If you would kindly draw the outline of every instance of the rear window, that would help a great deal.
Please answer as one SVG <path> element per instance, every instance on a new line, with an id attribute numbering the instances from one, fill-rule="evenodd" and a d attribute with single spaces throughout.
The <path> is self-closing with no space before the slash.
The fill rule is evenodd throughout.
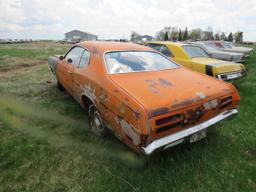
<path id="1" fill-rule="evenodd" d="M 201 57 L 209 57 L 209 56 L 202 48 L 195 46 L 183 46 L 183 47 L 185 51 L 189 56 L 190 58 Z"/>
<path id="2" fill-rule="evenodd" d="M 157 71 L 176 68 L 180 66 L 170 60 L 159 54 L 154 52 L 132 51 L 121 51 L 119 52 L 110 52 L 105 54 L 106 62 L 107 67 L 110 74 L 125 73 L 135 72 L 152 71 Z"/>

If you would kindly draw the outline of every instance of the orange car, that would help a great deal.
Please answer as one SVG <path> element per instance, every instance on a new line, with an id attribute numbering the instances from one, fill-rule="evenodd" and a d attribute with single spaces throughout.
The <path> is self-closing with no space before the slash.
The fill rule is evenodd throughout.
<path id="1" fill-rule="evenodd" d="M 171 60 L 148 47 L 129 43 L 105 42 L 81 42 L 70 49 L 65 56 L 56 57 L 49 57 L 49 66 L 52 72 L 56 75 L 59 89 L 64 87 L 81 105 L 88 113 L 92 130 L 96 135 L 103 136 L 109 131 L 113 132 L 117 138 L 121 140 L 135 151 L 140 153 L 151 154 L 156 151 L 166 149 L 173 146 L 187 141 L 192 142 L 198 141 L 206 136 L 206 129 L 210 126 L 236 113 L 240 98 L 238 93 L 233 85 L 182 67 Z"/>

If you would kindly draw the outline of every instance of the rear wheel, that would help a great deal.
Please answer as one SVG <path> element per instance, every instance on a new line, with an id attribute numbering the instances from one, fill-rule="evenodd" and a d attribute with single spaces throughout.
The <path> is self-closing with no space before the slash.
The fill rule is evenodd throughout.
<path id="1" fill-rule="evenodd" d="M 88 112 L 89 116 L 89 122 L 92 129 L 93 133 L 97 135 L 97 136 L 104 137 L 107 135 L 107 130 L 105 126 L 104 125 L 103 121 L 99 112 L 95 106 L 94 105 L 90 105 Z"/>

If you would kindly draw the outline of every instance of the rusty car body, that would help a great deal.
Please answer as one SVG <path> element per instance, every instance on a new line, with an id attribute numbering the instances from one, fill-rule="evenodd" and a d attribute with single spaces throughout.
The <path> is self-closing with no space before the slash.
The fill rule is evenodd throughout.
<path id="1" fill-rule="evenodd" d="M 181 66 L 151 48 L 139 45 L 129 43 L 107 42 L 81 42 L 70 49 L 65 56 L 55 57 L 49 57 L 49 65 L 50 69 L 56 76 L 59 87 L 64 87 L 80 104 L 88 113 L 90 124 L 94 133 L 100 136 L 104 136 L 109 131 L 131 148 L 138 153 L 151 154 L 159 150 L 162 150 L 187 141 L 194 142 L 205 137 L 207 128 L 212 125 L 236 113 L 240 98 L 236 89 L 233 85 L 191 70 Z"/>

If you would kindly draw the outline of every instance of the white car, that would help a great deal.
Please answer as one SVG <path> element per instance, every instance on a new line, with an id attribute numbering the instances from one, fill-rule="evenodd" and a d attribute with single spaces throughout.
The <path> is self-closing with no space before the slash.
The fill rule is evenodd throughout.
<path id="1" fill-rule="evenodd" d="M 229 43 L 224 41 L 206 41 L 203 43 L 213 47 L 225 52 L 241 53 L 245 55 L 245 57 L 251 56 L 249 55 L 252 53 L 253 49 L 249 48 L 241 47 L 231 46 L 233 45 Z"/>
<path id="2" fill-rule="evenodd" d="M 245 58 L 245 55 L 241 53 L 229 52 L 222 51 L 215 47 L 208 45 L 203 42 L 193 42 L 191 43 L 198 46 L 208 53 L 210 57 L 222 60 L 231 61 L 237 63 L 239 63 L 244 62 Z"/>

